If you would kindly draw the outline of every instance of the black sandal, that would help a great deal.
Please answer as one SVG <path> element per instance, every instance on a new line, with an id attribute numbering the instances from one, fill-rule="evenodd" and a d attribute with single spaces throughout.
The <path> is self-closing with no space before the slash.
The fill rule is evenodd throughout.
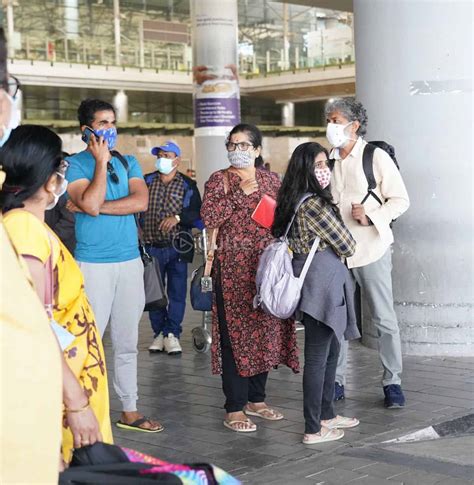
<path id="1" fill-rule="evenodd" d="M 162 431 L 165 429 L 160 423 L 158 429 L 150 429 L 139 427 L 145 423 L 151 423 L 151 419 L 144 416 L 138 419 L 132 423 L 128 424 L 121 421 L 120 420 L 116 422 L 116 426 L 120 428 L 128 430 L 144 432 L 149 433 L 157 433 Z"/>

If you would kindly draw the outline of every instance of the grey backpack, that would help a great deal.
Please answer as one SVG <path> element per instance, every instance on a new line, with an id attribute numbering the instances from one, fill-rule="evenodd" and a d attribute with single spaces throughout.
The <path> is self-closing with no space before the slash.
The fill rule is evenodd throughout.
<path id="1" fill-rule="evenodd" d="M 288 225 L 284 235 L 272 243 L 265 249 L 260 258 L 256 276 L 257 295 L 254 297 L 253 308 L 260 307 L 267 313 L 281 319 L 291 318 L 297 309 L 299 305 L 303 283 L 319 244 L 320 238 L 316 236 L 299 278 L 294 275 L 292 264 L 292 254 L 288 244 L 287 237 L 301 204 L 314 194 L 305 194 L 296 207 L 292 218 Z"/>

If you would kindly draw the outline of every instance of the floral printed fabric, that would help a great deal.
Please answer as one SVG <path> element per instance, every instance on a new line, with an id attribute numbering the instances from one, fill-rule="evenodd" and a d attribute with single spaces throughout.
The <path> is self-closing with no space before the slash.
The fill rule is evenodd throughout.
<path id="1" fill-rule="evenodd" d="M 201 215 L 206 228 L 219 228 L 216 257 L 213 270 L 213 278 L 217 277 L 219 267 L 223 294 L 227 325 L 238 372 L 243 377 L 248 377 L 268 371 L 280 364 L 285 364 L 295 372 L 299 370 L 298 352 L 294 320 L 280 320 L 253 307 L 253 299 L 256 293 L 255 279 L 260 255 L 273 238 L 269 229 L 264 228 L 251 219 L 251 215 L 264 194 L 276 199 L 280 183 L 278 177 L 273 173 L 257 170 L 255 176 L 259 186 L 258 191 L 248 196 L 240 189 L 240 177 L 236 174 L 229 171 L 229 191 L 224 193 L 224 171 L 215 172 L 206 183 Z M 214 297 L 213 312 L 212 345 L 212 373 L 222 373 L 220 339 L 218 327 L 216 302 Z"/>

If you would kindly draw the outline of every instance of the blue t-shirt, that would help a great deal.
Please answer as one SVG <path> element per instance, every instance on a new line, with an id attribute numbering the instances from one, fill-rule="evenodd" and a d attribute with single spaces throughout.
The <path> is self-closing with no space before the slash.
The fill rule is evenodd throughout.
<path id="1" fill-rule="evenodd" d="M 110 215 L 100 214 L 96 217 L 83 213 L 76 213 L 76 219 L 75 228 L 77 243 L 75 251 L 75 257 L 78 261 L 93 263 L 113 263 L 131 260 L 139 257 L 137 228 L 133 215 Z M 128 155 L 124 155 L 129 165 L 128 173 L 121 161 L 114 156 L 110 162 L 119 178 L 119 183 L 114 183 L 107 172 L 107 184 L 105 200 L 109 201 L 123 198 L 129 195 L 129 178 L 143 178 L 141 167 L 135 157 Z M 87 151 L 83 151 L 66 159 L 69 163 L 66 176 L 69 183 L 82 179 L 93 180 L 96 163 L 92 155 Z"/>

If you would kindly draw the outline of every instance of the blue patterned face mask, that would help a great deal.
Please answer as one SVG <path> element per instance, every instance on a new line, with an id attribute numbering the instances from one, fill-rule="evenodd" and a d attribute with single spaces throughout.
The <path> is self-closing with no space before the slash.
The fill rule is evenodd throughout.
<path id="1" fill-rule="evenodd" d="M 106 129 L 96 130 L 95 133 L 98 137 L 103 136 L 105 141 L 107 142 L 109 150 L 111 150 L 116 146 L 117 138 L 117 129 L 114 127 L 113 127 Z"/>

